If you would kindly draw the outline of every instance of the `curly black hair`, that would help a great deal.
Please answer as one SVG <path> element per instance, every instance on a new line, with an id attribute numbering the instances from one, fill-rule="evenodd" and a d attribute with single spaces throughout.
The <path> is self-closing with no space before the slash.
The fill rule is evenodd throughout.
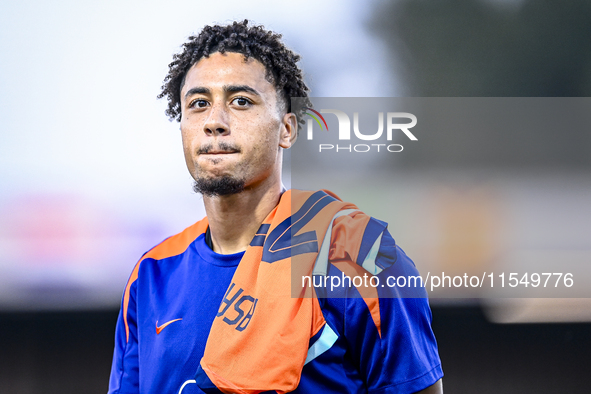
<path id="1" fill-rule="evenodd" d="M 188 40 L 183 46 L 182 52 L 174 55 L 173 60 L 169 65 L 169 71 L 163 82 L 162 91 L 157 98 L 167 97 L 168 101 L 168 108 L 165 112 L 171 120 L 181 121 L 181 105 L 180 100 L 181 90 L 184 84 L 186 75 L 190 68 L 201 59 L 217 52 L 236 52 L 244 55 L 246 61 L 251 57 L 259 61 L 266 67 L 266 79 L 274 85 L 288 113 L 292 111 L 290 97 L 303 97 L 302 106 L 293 109 L 299 123 L 303 123 L 302 117 L 305 107 L 312 107 L 308 95 L 308 88 L 303 80 L 302 72 L 296 64 L 301 57 L 288 49 L 281 41 L 281 35 L 267 30 L 262 26 L 248 26 L 249 20 L 226 25 L 205 26 L 197 36 L 190 36 Z"/>

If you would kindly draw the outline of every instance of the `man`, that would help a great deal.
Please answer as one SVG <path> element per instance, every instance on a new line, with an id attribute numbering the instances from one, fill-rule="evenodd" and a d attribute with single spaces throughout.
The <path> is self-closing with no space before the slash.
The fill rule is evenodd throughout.
<path id="1" fill-rule="evenodd" d="M 117 327 L 109 393 L 258 393 L 262 392 L 339 393 L 358 392 L 381 393 L 441 393 L 441 369 L 435 340 L 430 328 L 430 311 L 426 299 L 381 298 L 382 294 L 364 295 L 367 289 L 341 288 L 322 298 L 312 289 L 302 289 L 301 298 L 289 296 L 291 266 L 295 266 L 305 274 L 324 270 L 326 275 L 363 268 L 348 256 L 370 255 L 362 250 L 368 233 L 381 239 L 372 261 L 388 272 L 401 269 L 414 272 L 414 266 L 389 236 L 383 223 L 370 218 L 327 192 L 310 193 L 284 190 L 281 181 L 282 151 L 294 143 L 302 113 L 291 112 L 290 97 L 307 97 L 307 89 L 296 63 L 300 58 L 281 44 L 280 36 L 244 22 L 225 26 L 208 26 L 187 42 L 172 62 L 160 96 L 169 98 L 168 115 L 180 122 L 186 164 L 195 182 L 194 189 L 202 195 L 208 217 L 146 252 L 135 267 L 125 289 Z"/>

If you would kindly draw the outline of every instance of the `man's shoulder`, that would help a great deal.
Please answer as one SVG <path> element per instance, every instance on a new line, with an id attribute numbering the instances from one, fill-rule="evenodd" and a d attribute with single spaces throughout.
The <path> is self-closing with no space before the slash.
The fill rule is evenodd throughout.
<path id="1" fill-rule="evenodd" d="M 136 263 L 127 282 L 124 295 L 124 303 L 127 300 L 131 285 L 138 279 L 140 268 L 145 266 L 143 262 L 147 260 L 157 261 L 183 254 L 196 239 L 207 230 L 208 224 L 207 216 L 203 219 L 188 227 L 179 233 L 167 238 L 146 252 Z"/>
<path id="2" fill-rule="evenodd" d="M 145 253 L 138 262 L 138 265 L 142 260 L 149 259 L 160 260 L 178 255 L 184 253 L 191 243 L 197 239 L 202 234 L 206 232 L 208 225 L 208 219 L 206 217 L 180 232 L 165 239 Z"/>

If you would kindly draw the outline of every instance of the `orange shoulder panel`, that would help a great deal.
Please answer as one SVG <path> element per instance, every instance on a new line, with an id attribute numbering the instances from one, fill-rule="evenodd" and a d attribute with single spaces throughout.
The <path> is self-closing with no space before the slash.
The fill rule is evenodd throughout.
<path id="1" fill-rule="evenodd" d="M 126 333 L 126 341 L 129 341 L 129 328 L 127 318 L 127 314 L 129 302 L 131 285 L 137 280 L 140 265 L 143 260 L 147 258 L 152 258 L 158 260 L 178 255 L 184 252 L 187 248 L 198 236 L 206 231 L 208 226 L 208 221 L 206 217 L 179 233 L 166 239 L 146 253 L 136 264 L 133 270 L 125 288 L 123 300 L 123 316 Z"/>

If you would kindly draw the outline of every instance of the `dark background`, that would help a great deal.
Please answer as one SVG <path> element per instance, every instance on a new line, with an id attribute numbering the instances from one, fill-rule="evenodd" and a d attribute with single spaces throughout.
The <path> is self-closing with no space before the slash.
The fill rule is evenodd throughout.
<path id="1" fill-rule="evenodd" d="M 388 53 L 405 85 L 405 96 L 412 97 L 587 97 L 591 95 L 591 2 L 587 0 L 570 0 L 566 2 L 554 0 L 479 0 L 405 0 L 379 3 L 369 28 L 386 44 Z M 552 171 L 590 170 L 591 166 L 591 132 L 581 133 L 579 129 L 564 127 L 542 129 L 532 127 L 523 129 L 517 134 L 508 128 L 494 131 L 473 129 L 471 134 L 449 132 L 431 135 L 428 141 L 422 140 L 420 152 L 400 156 L 395 164 L 399 168 L 447 168 L 456 169 L 477 168 L 499 169 L 508 173 L 517 170 Z M 451 149 L 450 141 L 454 141 L 455 149 Z"/>
<path id="2" fill-rule="evenodd" d="M 438 307 L 433 307 L 433 326 L 438 342 L 445 375 L 444 386 L 446 393 L 518 394 L 527 393 L 588 393 L 588 376 L 590 371 L 591 339 L 591 324 L 525 324 L 499 325 L 488 322 L 478 307 Z M 118 311 L 111 310 L 99 312 L 40 313 L 5 313 L 0 315 L 0 346 L 3 356 L 0 360 L 0 393 L 40 394 L 87 393 L 106 393 L 111 363 L 115 322 Z"/>

